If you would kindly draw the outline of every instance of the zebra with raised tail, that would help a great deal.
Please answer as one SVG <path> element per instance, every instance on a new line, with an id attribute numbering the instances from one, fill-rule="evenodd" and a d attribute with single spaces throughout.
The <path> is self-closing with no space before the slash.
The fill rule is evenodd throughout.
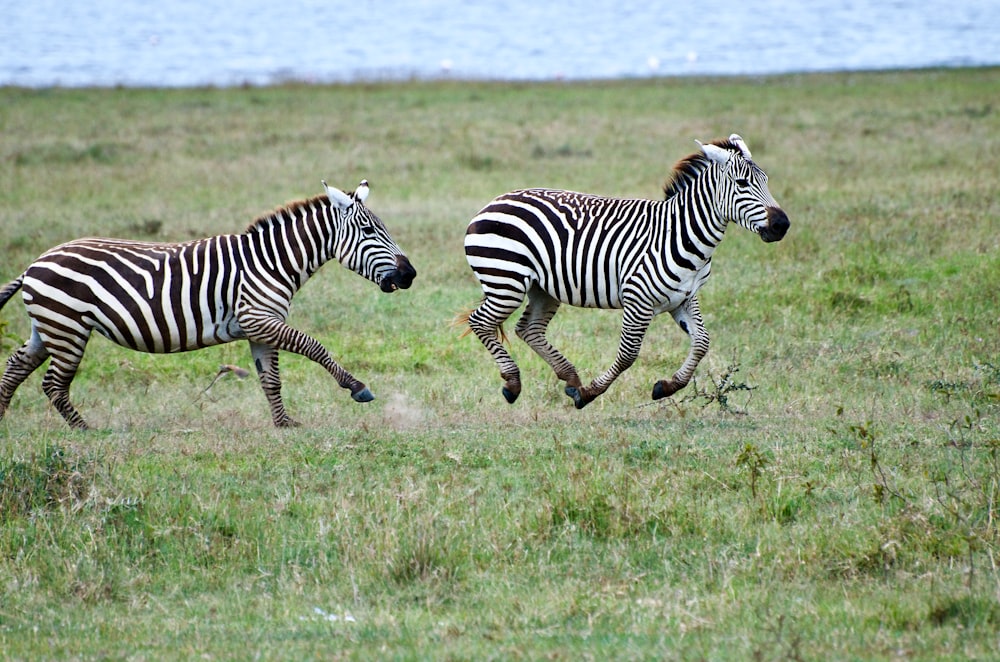
<path id="1" fill-rule="evenodd" d="M 222 235 L 183 243 L 158 243 L 92 238 L 71 241 L 51 249 L 0 290 L 0 308 L 20 289 L 31 321 L 31 336 L 8 360 L 0 384 L 0 420 L 18 386 L 50 356 L 51 361 L 42 381 L 43 392 L 71 427 L 85 430 L 88 426 L 69 400 L 69 389 L 93 331 L 122 346 L 143 352 L 170 353 L 197 349 L 243 339 L 247 340 L 276 427 L 298 425 L 287 413 L 282 399 L 278 357 L 279 350 L 298 353 L 320 364 L 360 403 L 375 399 L 370 390 L 334 360 L 318 341 L 285 323 L 292 297 L 323 264 L 332 258 L 389 292 L 410 287 L 416 272 L 381 220 L 364 205 L 370 189 L 364 180 L 351 195 L 324 183 L 325 194 L 288 204 L 255 220 L 243 233 Z"/>
<path id="2" fill-rule="evenodd" d="M 512 404 L 522 391 L 519 367 L 502 344 L 502 323 L 528 299 L 527 305 L 515 327 L 516 334 L 550 365 L 579 409 L 606 391 L 617 377 L 634 363 L 653 316 L 667 311 L 691 339 L 691 348 L 684 362 L 670 379 L 657 381 L 652 390 L 652 399 L 667 397 L 687 385 L 709 346 L 696 293 L 709 277 L 713 252 L 722 239 L 728 223 L 734 222 L 770 242 L 781 240 L 789 228 L 789 219 L 768 191 L 766 173 L 754 163 L 745 141 L 734 133 L 728 138 L 701 145 L 700 150 L 678 162 L 664 188 L 665 200 L 617 199 L 560 190 L 536 189 L 514 191 L 495 198 L 470 221 L 465 238 L 466 258 L 482 287 L 485 297 L 476 309 L 462 317 L 492 355 L 505 382 L 501 393 Z M 546 340 L 546 329 L 562 303 L 587 308 L 623 309 L 621 337 L 615 362 L 602 374 L 584 387 L 574 366 Z"/>

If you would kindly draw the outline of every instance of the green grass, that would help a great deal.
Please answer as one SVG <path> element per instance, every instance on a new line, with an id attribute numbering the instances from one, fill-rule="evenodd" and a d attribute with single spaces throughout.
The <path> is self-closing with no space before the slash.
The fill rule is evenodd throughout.
<path id="1" fill-rule="evenodd" d="M 240 230 L 274 205 L 319 193 L 321 179 L 348 190 L 370 179 L 369 206 L 381 215 L 420 273 L 412 289 L 389 296 L 334 264 L 327 267 L 296 297 L 290 322 L 316 337 L 379 398 L 359 406 L 316 365 L 283 354 L 286 401 L 303 428 L 275 431 L 256 380 L 226 376 L 205 392 L 221 363 L 251 366 L 244 343 L 178 356 L 142 356 L 94 338 L 73 388 L 73 400 L 96 432 L 71 433 L 40 392 L 40 371 L 20 388 L 0 428 L 0 651 L 9 659 L 415 659 L 985 659 L 995 655 L 1000 617 L 1000 240 L 998 69 L 541 84 L 430 83 L 179 90 L 0 89 L 0 279 L 11 279 L 51 245 L 86 234 L 179 240 Z M 649 402 L 651 384 L 670 375 L 687 353 L 686 337 L 666 317 L 654 321 L 638 363 L 588 409 L 576 411 L 547 367 L 519 340 L 510 347 L 523 368 L 524 392 L 514 407 L 503 402 L 498 373 L 484 348 L 448 323 L 481 295 L 461 252 L 465 223 L 485 202 L 511 188 L 541 185 L 623 196 L 657 197 L 673 163 L 704 141 L 743 134 L 793 225 L 784 242 L 768 245 L 734 227 L 721 247 L 700 301 L 714 343 L 691 385 L 667 401 Z M 589 380 L 614 358 L 620 313 L 562 309 L 551 336 Z M 7 354 L 27 335 L 27 319 L 17 297 L 0 313 L 0 343 Z"/>

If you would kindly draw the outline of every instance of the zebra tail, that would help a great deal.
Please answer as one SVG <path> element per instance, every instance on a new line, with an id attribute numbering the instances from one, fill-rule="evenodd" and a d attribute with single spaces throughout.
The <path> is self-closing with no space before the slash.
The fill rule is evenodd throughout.
<path id="1" fill-rule="evenodd" d="M 469 325 L 469 317 L 477 308 L 470 308 L 457 313 L 449 325 L 453 328 L 464 328 L 459 338 L 463 338 L 473 332 Z M 502 324 L 498 325 L 498 337 L 501 342 L 509 344 L 509 341 Z"/>
<path id="2" fill-rule="evenodd" d="M 0 310 L 7 302 L 21 287 L 24 279 L 23 273 L 21 276 L 3 286 L 0 290 Z"/>

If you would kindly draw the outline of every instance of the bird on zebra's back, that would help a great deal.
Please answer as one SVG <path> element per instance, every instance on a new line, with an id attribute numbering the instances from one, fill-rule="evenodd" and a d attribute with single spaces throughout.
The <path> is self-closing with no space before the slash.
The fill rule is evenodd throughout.
<path id="1" fill-rule="evenodd" d="M 337 363 L 317 340 L 285 323 L 293 296 L 324 263 L 332 259 L 373 282 L 386 293 L 410 287 L 417 273 L 382 221 L 364 205 L 370 190 L 365 180 L 350 195 L 323 182 L 325 194 L 287 204 L 257 219 L 245 231 L 181 243 L 160 243 L 98 238 L 77 239 L 48 250 L 15 279 L 0 289 L 0 308 L 20 289 L 32 325 L 29 339 L 9 357 L 0 384 L 0 420 L 4 415 L 18 386 L 50 356 L 51 360 L 42 380 L 43 392 L 71 427 L 86 430 L 87 424 L 69 400 L 69 389 L 93 331 L 124 347 L 151 353 L 176 353 L 246 339 L 276 427 L 298 425 L 287 413 L 280 392 L 279 349 L 300 354 L 322 365 L 358 403 L 375 399 L 369 388 Z"/>
<path id="2" fill-rule="evenodd" d="M 691 346 L 685 361 L 670 378 L 657 381 L 652 388 L 652 399 L 668 397 L 688 384 L 710 344 L 704 325 L 696 293 L 710 275 L 712 256 L 729 223 L 736 223 L 770 243 L 783 239 L 790 225 L 787 216 L 769 192 L 766 173 L 754 162 L 746 142 L 736 133 L 727 138 L 700 145 L 698 151 L 678 161 L 664 189 L 664 200 L 624 199 L 542 188 L 512 191 L 493 199 L 469 223 L 464 242 L 467 260 L 484 292 L 477 308 L 459 316 L 457 322 L 467 324 L 491 354 L 500 371 L 505 399 L 512 404 L 523 389 L 518 366 L 503 345 L 502 324 L 527 300 L 527 304 L 516 325 L 514 332 L 551 366 L 577 408 L 582 408 L 606 391 L 617 377 L 634 363 L 652 318 L 666 311 L 690 337 Z M 574 367 L 546 338 L 546 329 L 562 303 L 580 307 L 624 310 L 617 358 L 605 372 L 585 386 Z"/>

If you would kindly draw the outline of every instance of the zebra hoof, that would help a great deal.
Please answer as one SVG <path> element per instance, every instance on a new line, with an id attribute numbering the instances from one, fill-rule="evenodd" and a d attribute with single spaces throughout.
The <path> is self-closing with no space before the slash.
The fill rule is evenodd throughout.
<path id="1" fill-rule="evenodd" d="M 579 388 L 572 386 L 566 386 L 565 391 L 566 395 L 573 399 L 576 408 L 581 409 L 591 402 L 593 398 L 587 399 L 581 394 Z"/>
<path id="2" fill-rule="evenodd" d="M 502 387 L 502 393 L 504 397 L 509 404 L 513 404 L 517 400 L 519 393 L 514 392 L 506 387 Z"/>
<path id="3" fill-rule="evenodd" d="M 652 393 L 652 399 L 656 400 L 671 396 L 680 389 L 673 381 L 661 380 L 654 385 Z"/>
<path id="4" fill-rule="evenodd" d="M 358 402 L 368 402 L 372 401 L 376 398 L 366 386 L 360 390 L 351 394 L 352 399 Z"/>

